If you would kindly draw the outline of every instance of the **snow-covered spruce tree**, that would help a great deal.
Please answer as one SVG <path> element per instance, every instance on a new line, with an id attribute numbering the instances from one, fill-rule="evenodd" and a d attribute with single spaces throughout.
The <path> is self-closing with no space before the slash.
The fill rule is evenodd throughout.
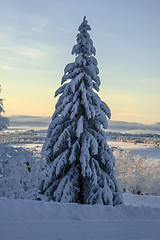
<path id="1" fill-rule="evenodd" d="M 0 98 L 0 130 L 7 129 L 9 125 L 9 119 L 7 117 L 3 117 L 2 114 L 3 113 L 5 112 L 3 104 L 3 99 Z M 1 92 L 1 84 L 0 86 L 0 94 Z"/>
<path id="2" fill-rule="evenodd" d="M 51 200 L 61 202 L 73 202 L 85 204 L 92 204 L 117 205 L 122 203 L 122 195 L 115 178 L 114 169 L 115 160 L 113 154 L 106 141 L 106 135 L 103 129 L 107 129 L 107 122 L 106 115 L 109 119 L 111 114 L 107 105 L 99 97 L 94 90 L 99 91 L 100 79 L 98 76 L 99 71 L 97 65 L 97 61 L 94 56 L 96 51 L 88 33 L 90 29 L 85 16 L 82 23 L 79 27 L 79 32 L 77 36 L 77 44 L 73 47 L 72 54 L 76 54 L 75 62 L 68 64 L 64 70 L 64 75 L 61 82 L 62 86 L 56 91 L 55 96 L 60 96 L 56 105 L 55 110 L 42 151 L 42 155 L 51 170 L 51 175 L 42 181 L 40 192 L 46 196 L 47 200 Z"/>

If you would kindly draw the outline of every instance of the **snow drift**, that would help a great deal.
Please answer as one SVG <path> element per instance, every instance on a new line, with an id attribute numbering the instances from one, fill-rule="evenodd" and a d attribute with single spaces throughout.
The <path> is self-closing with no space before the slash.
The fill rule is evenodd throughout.
<path id="1" fill-rule="evenodd" d="M 37 201 L 25 200 L 17 200 L 2 198 L 0 198 L 0 227 L 1 239 L 6 240 L 12 239 L 13 240 L 37 240 L 35 239 L 44 240 L 86 240 L 92 239 L 97 240 L 107 240 L 105 239 L 114 240 L 112 239 L 125 240 L 134 239 L 159 240 L 160 232 L 160 209 L 155 204 L 156 208 L 140 206 L 120 205 L 115 207 L 99 205 L 84 205 L 68 203 L 61 203 Z M 130 203 L 133 196 L 131 193 L 129 196 L 124 197 L 125 201 L 130 198 Z M 160 197 L 154 197 L 158 205 Z M 133 201 L 138 204 L 138 195 L 136 199 Z M 142 200 L 140 204 L 143 204 L 143 200 Z"/>

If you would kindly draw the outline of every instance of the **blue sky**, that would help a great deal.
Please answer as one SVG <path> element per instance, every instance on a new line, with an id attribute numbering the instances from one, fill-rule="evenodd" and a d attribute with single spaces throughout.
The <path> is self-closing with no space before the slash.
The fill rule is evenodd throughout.
<path id="1" fill-rule="evenodd" d="M 100 77 L 102 82 L 99 94 L 102 99 L 108 104 L 111 109 L 112 115 L 112 120 L 146 123 L 160 122 L 160 112 L 159 108 L 160 100 L 160 33 L 159 29 L 160 17 L 160 0 L 136 0 L 132 1 L 126 0 L 101 0 L 97 1 L 85 0 L 78 1 L 70 0 L 47 0 L 43 1 L 39 0 L 0 0 L 0 83 L 2 86 L 2 96 L 6 99 L 4 103 L 7 116 L 18 115 L 51 116 L 54 110 L 54 106 L 57 100 L 53 98 L 54 93 L 60 84 L 64 68 L 67 63 L 74 61 L 74 56 L 71 55 L 72 46 L 76 43 L 76 35 L 78 32 L 78 28 L 85 14 L 92 29 L 90 34 L 97 52 L 96 57 L 99 63 Z"/>

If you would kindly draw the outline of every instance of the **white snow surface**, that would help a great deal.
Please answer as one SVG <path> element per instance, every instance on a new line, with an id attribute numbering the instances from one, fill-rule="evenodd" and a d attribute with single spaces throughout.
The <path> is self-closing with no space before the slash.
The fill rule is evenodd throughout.
<path id="1" fill-rule="evenodd" d="M 138 195 L 127 192 L 123 194 L 124 202 L 125 205 L 140 206 L 150 207 L 155 208 L 160 208 L 160 196 L 144 195 Z"/>
<path id="2" fill-rule="evenodd" d="M 135 144 L 131 142 L 121 142 L 110 140 L 109 139 L 108 143 L 110 147 L 115 147 L 120 148 L 124 150 L 133 150 L 135 156 L 140 155 L 145 157 L 150 160 L 160 161 L 160 147 L 156 147 L 152 144 L 139 143 Z"/>
<path id="3" fill-rule="evenodd" d="M 160 196 L 136 195 L 129 193 L 123 194 L 124 200 L 124 205 L 120 205 L 115 207 L 98 205 L 85 205 L 50 202 L 14 199 L 10 198 L 0 198 L 0 240 L 80 240 L 103 240 L 160 240 Z M 135 155 L 140 154 L 151 160 L 160 160 L 159 147 L 154 148 L 151 144 L 118 142 L 110 140 L 108 142 L 111 147 L 116 147 L 127 150 L 133 150 Z M 22 145 L 29 148 L 38 146 L 41 148 L 42 143 L 33 143 L 31 139 L 32 145 L 24 143 Z M 8 134 L 7 139 L 12 138 Z M 17 140 L 16 144 L 20 143 Z"/>
<path id="4" fill-rule="evenodd" d="M 88 239 L 97 240 L 128 240 L 132 239 L 141 240 L 160 240 L 160 197 L 150 196 L 139 196 L 128 193 L 124 193 L 124 205 L 120 205 L 115 207 L 99 205 L 86 205 L 38 201 L 26 200 L 17 200 L 4 198 L 0 198 L 0 239 L 5 240 L 83 240 L 90 240 Z"/>

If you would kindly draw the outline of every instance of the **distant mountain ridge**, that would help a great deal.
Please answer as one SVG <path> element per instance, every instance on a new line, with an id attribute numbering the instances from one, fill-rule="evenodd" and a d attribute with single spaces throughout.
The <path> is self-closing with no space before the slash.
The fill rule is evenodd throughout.
<path id="1" fill-rule="evenodd" d="M 47 128 L 51 120 L 51 117 L 34 116 L 18 115 L 14 116 L 11 116 L 9 117 L 10 121 L 10 127 L 25 127 L 23 126 L 28 127 L 42 127 Z"/>
<path id="2" fill-rule="evenodd" d="M 110 119 L 109 124 L 109 129 L 130 130 L 145 130 L 156 131 L 160 131 L 160 122 L 158 122 L 154 124 L 145 124 L 133 122 L 117 121 L 111 121 Z"/>
<path id="3" fill-rule="evenodd" d="M 34 116 L 20 115 L 17 115 L 8 117 L 10 120 L 10 127 L 41 127 L 48 128 L 49 125 L 51 121 L 51 117 Z M 109 120 L 108 126 L 108 130 L 110 131 L 114 130 L 121 131 L 140 130 L 144 130 L 143 131 L 147 130 L 152 131 L 156 131 L 160 132 L 160 122 L 156 122 L 155 124 L 145 124 L 133 122 L 119 121 L 115 121 Z"/>

